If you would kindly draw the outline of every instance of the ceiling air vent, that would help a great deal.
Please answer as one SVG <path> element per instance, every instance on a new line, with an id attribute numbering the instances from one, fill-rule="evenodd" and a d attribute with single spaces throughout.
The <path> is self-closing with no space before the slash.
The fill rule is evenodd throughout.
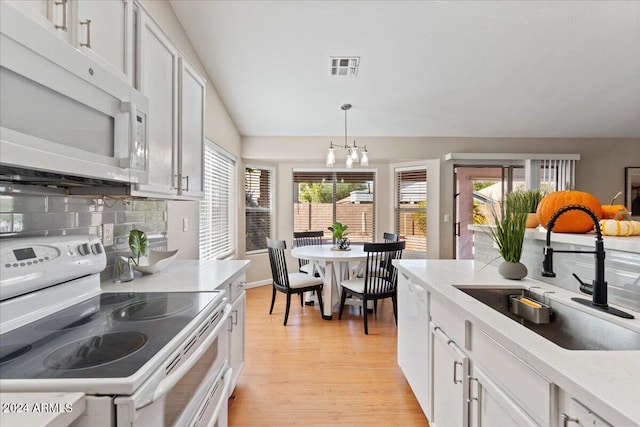
<path id="1" fill-rule="evenodd" d="M 330 57 L 330 67 L 329 71 L 330 75 L 335 76 L 357 76 L 358 69 L 360 57 Z"/>

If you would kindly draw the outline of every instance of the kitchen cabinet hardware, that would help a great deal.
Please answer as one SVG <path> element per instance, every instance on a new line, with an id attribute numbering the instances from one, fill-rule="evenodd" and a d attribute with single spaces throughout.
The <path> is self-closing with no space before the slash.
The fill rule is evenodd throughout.
<path id="1" fill-rule="evenodd" d="M 83 47 L 91 48 L 91 20 L 89 19 L 84 20 L 86 21 L 82 21 L 81 20 L 80 25 L 86 25 L 86 43 L 80 43 L 80 46 L 85 46 Z"/>
<path id="2" fill-rule="evenodd" d="M 467 376 L 468 380 L 468 398 L 466 402 L 471 403 L 478 400 L 478 396 L 477 398 L 478 393 L 476 393 L 476 397 L 473 397 L 473 385 L 472 387 L 473 382 L 477 382 L 475 383 L 478 384 L 478 379 L 476 378 L 471 376 Z"/>
<path id="3" fill-rule="evenodd" d="M 570 416 L 564 413 L 562 413 L 561 418 L 562 416 L 563 423 L 563 427 L 568 427 L 569 423 L 579 423 L 579 419 L 577 418 L 570 417 Z"/>
<path id="4" fill-rule="evenodd" d="M 458 380 L 457 377 L 457 370 L 456 368 L 458 364 L 462 367 L 461 368 L 463 367 L 462 363 L 457 361 L 454 361 L 453 364 L 453 383 L 456 384 L 462 384 L 463 382 L 462 380 Z"/>
<path id="5" fill-rule="evenodd" d="M 68 24 L 67 15 L 68 17 L 67 8 L 67 1 L 69 0 L 56 0 L 54 3 L 55 6 L 62 6 L 62 24 L 60 25 L 56 24 L 54 25 L 56 29 L 64 31 L 68 31 Z"/>

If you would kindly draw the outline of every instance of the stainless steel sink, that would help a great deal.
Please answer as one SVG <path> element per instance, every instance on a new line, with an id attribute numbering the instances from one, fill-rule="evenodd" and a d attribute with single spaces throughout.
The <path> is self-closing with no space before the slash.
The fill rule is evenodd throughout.
<path id="1" fill-rule="evenodd" d="M 551 309 L 550 322 L 545 324 L 537 324 L 514 314 L 510 310 L 510 299 L 512 295 L 522 295 L 540 301 L 540 296 L 521 288 L 494 288 L 456 287 L 460 290 L 545 338 L 566 349 L 575 350 L 640 350 L 640 332 L 622 326 L 549 298 L 544 301 Z"/>

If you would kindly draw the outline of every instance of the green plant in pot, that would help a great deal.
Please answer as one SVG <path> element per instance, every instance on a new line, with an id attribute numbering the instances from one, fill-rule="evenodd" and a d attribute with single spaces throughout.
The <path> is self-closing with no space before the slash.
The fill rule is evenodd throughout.
<path id="1" fill-rule="evenodd" d="M 346 230 L 348 229 L 348 225 L 344 224 L 340 222 L 335 222 L 328 228 L 331 232 L 338 249 L 345 250 L 349 248 L 350 244 L 349 239 L 345 237 L 347 236 Z"/>
<path id="2" fill-rule="evenodd" d="M 527 275 L 527 270 L 525 265 L 520 262 L 525 232 L 525 227 L 528 210 L 528 199 L 523 192 L 513 192 L 508 194 L 503 205 L 498 213 L 495 208 L 490 211 L 494 222 L 494 226 L 490 228 L 490 234 L 498 249 L 498 250 L 504 261 L 499 267 L 499 272 L 504 278 L 519 280 Z"/>
<path id="3" fill-rule="evenodd" d="M 129 247 L 131 251 L 131 256 L 129 259 L 138 267 L 140 260 L 140 256 L 146 256 L 148 247 L 148 240 L 145 232 L 135 229 L 131 229 L 129 236 Z"/>
<path id="4" fill-rule="evenodd" d="M 533 228 L 538 227 L 539 223 L 537 219 L 536 212 L 539 203 L 546 194 L 545 192 L 539 189 L 531 189 L 518 192 L 516 193 L 521 193 L 524 200 L 524 204 L 526 209 L 527 215 L 525 227 L 528 228 Z"/>

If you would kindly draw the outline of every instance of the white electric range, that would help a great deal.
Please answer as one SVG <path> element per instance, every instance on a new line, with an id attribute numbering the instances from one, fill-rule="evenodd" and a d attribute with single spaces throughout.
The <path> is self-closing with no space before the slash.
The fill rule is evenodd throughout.
<path id="1" fill-rule="evenodd" d="M 94 236 L 70 236 L 9 239 L 0 241 L 0 392 L 80 392 L 85 394 L 86 410 L 72 425 L 77 426 L 123 426 L 226 425 L 227 395 L 229 373 L 227 322 L 230 308 L 224 291 L 194 292 L 101 292 L 100 273 L 106 266 L 106 257 L 100 240 Z"/>

